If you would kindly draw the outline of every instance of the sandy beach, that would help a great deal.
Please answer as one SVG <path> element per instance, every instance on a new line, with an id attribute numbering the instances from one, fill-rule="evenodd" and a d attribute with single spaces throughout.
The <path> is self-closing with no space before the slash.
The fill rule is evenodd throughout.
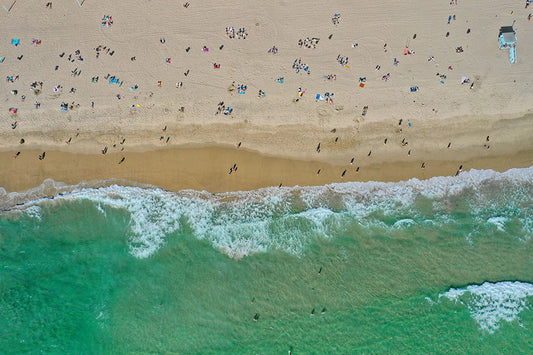
<path id="1" fill-rule="evenodd" d="M 270 186 L 319 185 L 340 181 L 367 180 L 393 181 L 452 174 L 472 168 L 506 169 L 533 165 L 533 94 L 532 87 L 533 27 L 525 1 L 472 3 L 468 2 L 369 2 L 252 2 L 235 5 L 211 1 L 183 3 L 134 1 L 127 5 L 97 1 L 40 4 L 20 1 L 6 3 L 0 15 L 4 30 L 0 44 L 0 71 L 6 80 L 0 88 L 0 186 L 7 191 L 24 191 L 49 179 L 72 184 L 87 181 L 122 179 L 174 190 L 188 188 L 217 192 Z M 517 63 L 509 63 L 509 52 L 498 48 L 499 27 L 512 25 L 517 34 Z"/>

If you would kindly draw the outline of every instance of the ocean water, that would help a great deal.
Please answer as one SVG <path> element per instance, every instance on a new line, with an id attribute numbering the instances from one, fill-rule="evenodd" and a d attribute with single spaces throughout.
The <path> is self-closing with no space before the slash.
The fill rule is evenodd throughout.
<path id="1" fill-rule="evenodd" d="M 315 187 L 269 188 L 254 191 L 217 194 L 194 191 L 169 192 L 144 186 L 122 186 L 103 183 L 98 187 L 67 186 L 48 181 L 39 188 L 24 193 L 0 194 L 0 353 L 146 353 L 289 354 L 418 353 L 532 353 L 533 344 L 533 167 L 499 173 L 487 170 L 465 172 L 456 177 L 440 177 L 396 183 L 346 183 Z"/>

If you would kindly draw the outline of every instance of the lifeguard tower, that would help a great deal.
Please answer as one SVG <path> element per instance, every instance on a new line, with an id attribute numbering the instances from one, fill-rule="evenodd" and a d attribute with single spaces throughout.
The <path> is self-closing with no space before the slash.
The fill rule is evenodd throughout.
<path id="1" fill-rule="evenodd" d="M 516 33 L 512 26 L 501 26 L 499 34 L 499 49 L 509 49 L 509 57 L 510 63 L 516 63 L 516 40 L 517 42 Z"/>

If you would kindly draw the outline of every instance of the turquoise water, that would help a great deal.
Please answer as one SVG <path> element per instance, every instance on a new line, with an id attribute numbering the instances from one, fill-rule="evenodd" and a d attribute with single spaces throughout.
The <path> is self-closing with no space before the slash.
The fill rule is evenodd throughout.
<path id="1" fill-rule="evenodd" d="M 0 194 L 0 281 L 0 353 L 172 353 L 291 354 L 428 352 L 525 353 L 533 350 L 533 167 L 500 173 L 489 171 L 469 171 L 455 177 L 441 177 L 397 183 L 351 183 L 305 188 L 271 188 L 254 191 L 220 194 L 193 191 L 167 192 L 156 189 L 112 185 L 98 188 L 68 187 L 48 181 L 43 187 L 23 194 Z M 36 198 L 52 194 L 55 198 Z"/>

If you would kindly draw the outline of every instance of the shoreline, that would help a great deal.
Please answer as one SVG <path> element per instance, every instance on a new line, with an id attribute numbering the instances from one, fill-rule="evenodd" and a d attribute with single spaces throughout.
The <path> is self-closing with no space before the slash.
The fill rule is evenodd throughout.
<path id="1" fill-rule="evenodd" d="M 119 165 L 122 154 L 112 153 L 106 155 L 80 154 L 56 151 L 49 151 L 43 161 L 34 162 L 41 151 L 29 150 L 14 161 L 14 152 L 0 152 L 0 164 L 6 166 L 12 164 L 9 169 L 1 169 L 0 174 L 1 188 L 8 193 L 15 192 L 22 193 L 44 186 L 46 180 L 52 180 L 59 185 L 93 187 L 100 187 L 118 183 L 127 186 L 157 187 L 169 191 L 191 190 L 206 191 L 213 193 L 254 190 L 274 186 L 316 186 L 334 183 L 358 181 L 363 182 L 369 181 L 392 182 L 404 181 L 414 178 L 424 180 L 437 176 L 452 176 L 456 174 L 459 165 L 463 165 L 462 172 L 474 169 L 490 169 L 501 172 L 514 168 L 524 168 L 533 166 L 533 149 L 521 151 L 512 155 L 488 156 L 462 160 L 426 160 L 423 170 L 418 161 L 406 162 L 369 162 L 356 171 L 356 166 L 350 164 L 338 165 L 315 161 L 306 161 L 272 157 L 249 151 L 223 147 L 212 146 L 196 148 L 174 148 L 141 152 L 128 152 L 126 161 Z M 237 162 L 238 170 L 230 175 L 227 170 Z M 55 195 L 55 186 L 44 196 Z M 347 170 L 345 176 L 341 177 L 343 170 Z M 320 176 L 315 172 L 321 168 Z"/>
<path id="2" fill-rule="evenodd" d="M 518 118 L 503 118 L 486 120 L 482 117 L 467 119 L 463 117 L 444 120 L 405 120 L 401 126 L 396 120 L 367 122 L 348 127 L 333 124 L 323 127 L 306 126 L 306 130 L 297 134 L 301 127 L 287 125 L 275 127 L 269 132 L 264 126 L 251 129 L 247 126 L 221 130 L 219 125 L 168 127 L 179 134 L 170 144 L 160 143 L 157 131 L 127 132 L 102 136 L 99 132 L 81 133 L 68 144 L 60 138 L 65 136 L 62 131 L 49 136 L 44 131 L 40 136 L 24 135 L 26 143 L 17 145 L 18 150 L 13 150 L 14 143 L 9 141 L 0 147 L 0 187 L 9 192 L 20 192 L 40 186 L 46 178 L 73 186 L 86 181 L 98 182 L 115 179 L 156 186 L 166 190 L 176 191 L 185 189 L 204 190 L 212 193 L 256 189 L 269 186 L 312 186 L 351 181 L 396 181 L 455 175 L 461 165 L 463 171 L 473 169 L 492 169 L 498 171 L 533 166 L 533 115 L 529 114 Z M 243 145 L 238 149 L 235 142 L 239 136 Z M 37 158 L 45 150 L 47 156 L 42 161 Z M 238 170 L 229 174 L 229 170 L 235 163 Z M 108 154 L 102 155 L 103 146 L 109 147 Z M 322 144 L 320 153 L 316 152 L 317 143 Z M 22 136 L 12 136 L 11 140 L 18 140 Z M 196 140 L 203 140 L 210 143 L 199 144 Z M 408 145 L 401 144 L 404 138 Z M 13 158 L 19 150 L 20 156 Z M 124 163 L 117 164 L 124 157 Z M 449 140 L 453 144 L 447 148 Z"/>

